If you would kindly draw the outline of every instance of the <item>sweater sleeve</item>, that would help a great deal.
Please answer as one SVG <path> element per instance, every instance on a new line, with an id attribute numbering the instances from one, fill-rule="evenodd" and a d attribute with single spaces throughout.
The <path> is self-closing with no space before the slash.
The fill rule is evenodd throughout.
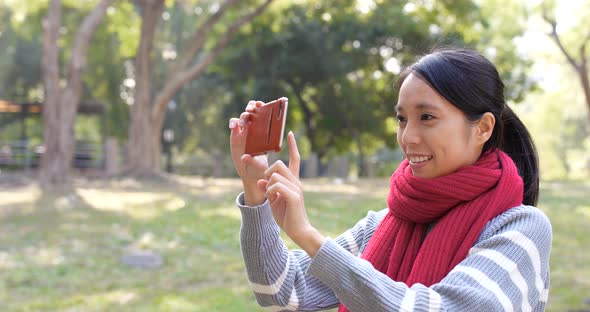
<path id="1" fill-rule="evenodd" d="M 240 243 L 249 282 L 259 305 L 267 308 L 271 311 L 315 311 L 335 307 L 339 304 L 339 300 L 332 289 L 316 277 L 306 273 L 312 260 L 304 251 L 300 250 L 289 251 L 280 236 L 280 229 L 273 217 L 268 201 L 258 206 L 250 207 L 243 204 L 243 193 L 237 197 L 237 203 L 242 215 L 240 234 Z M 331 244 L 338 248 L 338 252 L 354 258 L 359 256 L 371 235 L 366 229 L 374 230 L 385 215 L 386 211 L 376 212 L 370 212 L 352 228 L 348 230 L 334 240 L 330 240 Z"/>
<path id="2" fill-rule="evenodd" d="M 393 281 L 389 277 L 374 269 L 370 263 L 347 252 L 336 242 L 327 239 L 314 258 L 308 269 L 308 274 L 314 276 L 333 290 L 336 296 L 352 311 L 543 311 L 547 300 L 549 283 L 549 257 L 552 235 L 551 223 L 542 212 L 534 207 L 521 206 L 512 209 L 490 221 L 469 253 L 468 257 L 461 262 L 440 282 L 429 287 L 419 284 L 409 287 L 402 283 Z"/>

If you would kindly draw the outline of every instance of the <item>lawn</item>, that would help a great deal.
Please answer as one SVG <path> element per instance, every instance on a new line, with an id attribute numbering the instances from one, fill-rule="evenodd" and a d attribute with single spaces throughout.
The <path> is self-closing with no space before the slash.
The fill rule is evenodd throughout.
<path id="1" fill-rule="evenodd" d="M 15 187 L 0 183 L 0 311 L 265 311 L 257 306 L 248 286 L 239 249 L 240 214 L 233 203 L 241 185 L 235 179 L 175 178 L 172 182 L 139 182 L 130 180 L 78 182 L 77 195 L 58 197 L 41 193 L 34 183 Z M 590 309 L 584 302 L 590 297 L 590 200 L 590 182 L 547 182 L 542 184 L 540 208 L 546 212 L 553 224 L 554 238 L 551 262 L 552 277 L 548 311 L 560 311 Z M 306 181 L 306 201 L 312 222 L 325 234 L 334 237 L 364 216 L 366 211 L 384 208 L 388 180 L 380 179 L 336 185 L 329 180 Z M 128 251 L 137 249 L 154 251 L 162 256 L 163 264 L 156 269 L 132 268 L 122 263 L 121 259 Z"/>

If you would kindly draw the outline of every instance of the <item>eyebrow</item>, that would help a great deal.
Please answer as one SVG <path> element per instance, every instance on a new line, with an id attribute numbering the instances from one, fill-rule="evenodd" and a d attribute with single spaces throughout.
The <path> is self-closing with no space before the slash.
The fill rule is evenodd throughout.
<path id="1" fill-rule="evenodd" d="M 416 105 L 416 109 L 420 109 L 425 110 L 423 109 L 432 110 L 441 110 L 436 106 L 432 104 L 423 102 Z M 398 105 L 400 104 L 396 105 L 395 110 L 396 112 L 400 112 L 404 111 L 403 107 L 401 107 Z"/>

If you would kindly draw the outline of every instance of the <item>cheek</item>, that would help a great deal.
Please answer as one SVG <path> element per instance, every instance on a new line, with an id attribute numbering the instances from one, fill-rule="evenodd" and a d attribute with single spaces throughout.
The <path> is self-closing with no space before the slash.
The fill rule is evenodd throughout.
<path id="1" fill-rule="evenodd" d="M 428 134 L 428 145 L 430 146 L 436 157 L 437 166 L 445 171 L 449 170 L 453 170 L 460 166 L 464 163 L 464 159 L 468 157 L 470 151 L 468 136 L 466 136 L 464 131 L 465 129 L 452 126 L 448 126 L 435 129 Z"/>
<path id="2" fill-rule="evenodd" d="M 473 157 L 473 143 L 471 140 L 470 134 L 465 132 L 465 129 L 461 128 L 459 129 L 455 129 L 451 135 L 451 133 L 447 134 L 446 145 L 443 147 L 444 151 L 444 157 L 446 162 L 449 169 L 453 171 L 465 165 L 469 165 Z"/>
<path id="3" fill-rule="evenodd" d="M 398 147 L 399 147 L 404 154 L 406 151 L 406 146 L 402 145 L 402 140 L 403 142 L 402 136 L 403 138 L 403 133 L 404 133 L 402 128 L 398 128 L 397 134 L 396 137 Z"/>

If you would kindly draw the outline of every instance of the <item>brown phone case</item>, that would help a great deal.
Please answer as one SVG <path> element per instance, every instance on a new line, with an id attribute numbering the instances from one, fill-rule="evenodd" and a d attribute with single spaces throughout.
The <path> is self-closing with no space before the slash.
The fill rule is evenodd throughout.
<path id="1" fill-rule="evenodd" d="M 251 118 L 248 123 L 248 127 L 245 148 L 245 154 L 249 154 L 253 156 L 265 154 L 272 152 L 278 152 L 281 150 L 282 142 L 286 120 L 288 100 L 285 96 L 279 99 L 265 104 L 254 109 L 251 113 Z"/>

